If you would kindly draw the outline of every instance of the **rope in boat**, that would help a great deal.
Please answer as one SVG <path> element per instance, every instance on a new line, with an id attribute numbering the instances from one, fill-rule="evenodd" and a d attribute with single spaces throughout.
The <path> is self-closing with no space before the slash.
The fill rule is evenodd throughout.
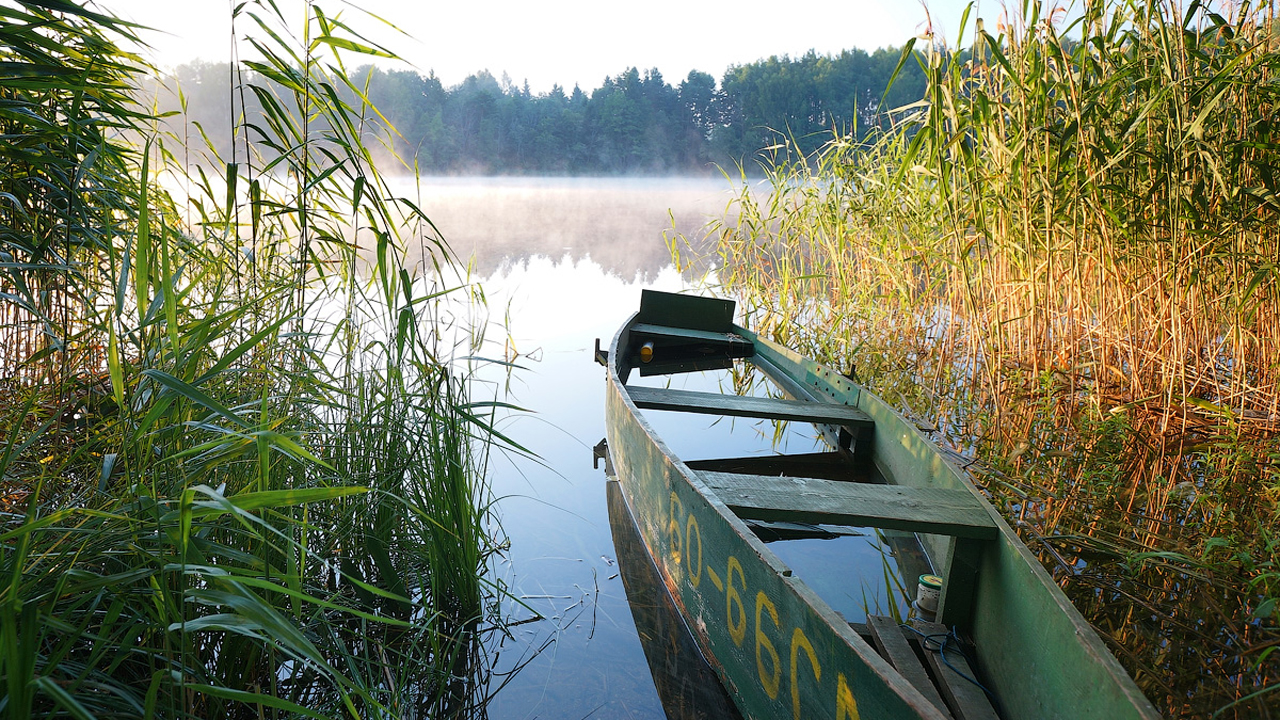
<path id="1" fill-rule="evenodd" d="M 971 666 L 975 664 L 964 650 L 959 637 L 956 633 L 954 627 L 944 634 L 940 633 L 927 634 L 907 623 L 900 623 L 901 627 L 906 628 L 920 637 L 924 649 L 937 652 L 942 662 L 957 675 L 978 687 L 995 703 L 996 699 L 995 694 L 975 678 L 957 668 L 947 659 L 946 652 L 948 643 L 954 639 L 954 647 Z M 936 643 L 936 648 L 932 647 L 930 643 Z"/>

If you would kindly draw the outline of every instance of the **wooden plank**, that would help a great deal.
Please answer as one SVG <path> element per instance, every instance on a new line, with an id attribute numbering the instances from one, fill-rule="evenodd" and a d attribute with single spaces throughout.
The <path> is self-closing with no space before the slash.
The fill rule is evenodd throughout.
<path id="1" fill-rule="evenodd" d="M 668 341 L 674 344 L 689 344 L 721 347 L 744 354 L 735 356 L 740 357 L 748 356 L 754 351 L 754 344 L 737 334 L 728 332 L 716 332 L 643 323 L 637 323 L 632 326 L 631 333 L 633 344 L 650 339 Z"/>
<path id="2" fill-rule="evenodd" d="M 727 356 L 691 356 L 687 355 L 674 359 L 658 360 L 648 363 L 639 363 L 638 358 L 632 363 L 642 377 L 677 374 L 691 372 L 732 369 L 735 360 Z"/>
<path id="3" fill-rule="evenodd" d="M 947 712 L 947 707 L 925 669 L 920 659 L 911 647 L 898 623 L 887 617 L 879 616 L 867 616 L 867 626 L 875 646 L 882 656 L 888 661 L 931 702 L 943 712 Z"/>
<path id="4" fill-rule="evenodd" d="M 640 307 L 636 322 L 641 323 L 725 333 L 730 332 L 733 327 L 732 321 L 735 305 L 734 301 L 662 292 L 646 289 L 642 291 Z"/>
<path id="5" fill-rule="evenodd" d="M 754 344 L 735 334 L 647 324 L 634 324 L 632 328 L 625 358 L 631 366 L 637 368 L 642 376 L 664 375 L 703 370 L 726 369 L 733 367 L 733 359 L 750 357 L 754 351 Z M 642 355 L 641 348 L 647 346 L 649 352 Z"/>
<path id="6" fill-rule="evenodd" d="M 862 536 L 867 535 L 865 531 L 848 527 L 822 526 L 807 524 L 772 522 L 753 520 L 745 520 L 747 527 L 761 540 L 766 543 L 789 540 L 806 539 L 834 539 L 839 537 Z"/>
<path id="7" fill-rule="evenodd" d="M 939 602 L 937 617 L 940 624 L 949 627 L 959 627 L 962 632 L 968 633 L 972 630 L 973 605 L 976 592 L 978 574 L 984 542 L 966 538 L 956 538 L 951 547 L 945 562 L 943 573 L 944 582 Z"/>
<path id="8" fill-rule="evenodd" d="M 824 403 L 741 396 L 627 385 L 628 392 L 638 408 L 731 416 L 845 425 L 861 427 L 873 425 L 865 413 L 851 406 Z"/>
<path id="9" fill-rule="evenodd" d="M 980 681 L 953 638 L 942 649 L 937 642 L 926 643 L 925 655 L 932 668 L 940 689 L 958 720 L 1000 720 L 985 691 L 968 678 Z M 916 620 L 915 628 L 928 636 L 946 636 L 949 631 L 944 625 Z M 941 657 L 945 648 L 945 663 Z"/>
<path id="10" fill-rule="evenodd" d="M 865 482 L 870 479 L 872 467 L 854 462 L 849 453 L 840 451 L 796 454 L 781 454 L 697 460 L 685 463 L 692 469 L 775 476 L 805 477 L 841 481 Z"/>
<path id="11" fill-rule="evenodd" d="M 703 471 L 694 471 L 726 505 L 742 518 L 817 524 L 821 523 L 884 528 L 978 539 L 994 539 L 999 532 L 986 510 L 968 491 L 831 481 L 812 478 L 784 478 Z"/>

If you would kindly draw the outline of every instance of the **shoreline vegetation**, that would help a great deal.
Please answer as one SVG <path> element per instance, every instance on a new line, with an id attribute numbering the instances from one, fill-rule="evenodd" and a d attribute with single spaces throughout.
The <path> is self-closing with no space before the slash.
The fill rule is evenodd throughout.
<path id="1" fill-rule="evenodd" d="M 1139 684 L 1167 717 L 1273 718 L 1280 698 L 1280 340 L 1280 231 L 1277 224 L 1276 84 L 1280 53 L 1272 5 L 1230 5 L 1223 15 L 1205 4 L 1108 0 L 1082 3 L 1069 17 L 1031 0 L 1001 19 L 968 17 L 957 51 L 937 39 L 902 59 L 919 63 L 929 82 L 922 102 L 898 111 L 891 126 L 862 138 L 836 137 L 815 154 L 785 145 L 766 163 L 763 187 L 744 191 L 707 233 L 718 244 L 709 256 L 689 247 L 704 240 L 674 237 L 672 251 L 680 266 L 712 264 L 720 293 L 739 299 L 750 327 L 804 353 L 846 369 L 971 459 L 976 479 L 1107 641 Z"/>
<path id="2" fill-rule="evenodd" d="M 1275 115 L 1279 54 L 1272 6 L 1236 5 L 1224 16 L 1198 2 L 1096 0 L 1066 18 L 1033 1 L 989 30 L 970 16 L 971 44 L 953 51 L 938 39 L 909 45 L 867 86 L 848 72 L 866 57 L 882 70 L 885 52 L 761 60 L 714 77 L 696 72 L 674 89 L 655 71 L 627 70 L 594 92 L 538 95 L 483 75 L 446 90 L 430 77 L 354 64 L 392 55 L 313 3 L 295 35 L 270 0 L 252 0 L 234 9 L 239 27 L 255 27 L 252 62 L 196 65 L 171 106 L 129 44 L 144 30 L 64 0 L 15 0 L 0 7 L 0 125 L 0 313 L 0 673 L 7 715 L 191 717 L 475 716 L 501 680 L 489 676 L 504 594 L 486 570 L 503 547 L 485 480 L 489 451 L 522 450 L 490 425 L 499 404 L 473 399 L 469 360 L 481 337 L 483 300 L 414 198 L 397 198 L 376 169 L 401 153 L 422 171 L 667 172 L 720 164 L 755 174 L 750 157 L 765 147 L 765 191 L 746 187 L 706 240 L 675 238 L 677 264 L 714 262 L 721 291 L 738 297 L 752 328 L 819 359 L 846 367 L 970 458 L 978 480 L 1160 708 L 1171 717 L 1271 718 L 1280 695 L 1280 272 Z"/>
<path id="3" fill-rule="evenodd" d="M 489 510 L 487 453 L 508 446 L 489 423 L 497 404 L 472 399 L 467 360 L 483 326 L 445 302 L 482 312 L 481 298 L 412 199 L 394 198 L 375 167 L 364 132 L 377 113 L 345 70 L 351 58 L 390 55 L 314 4 L 294 35 L 272 2 L 247 1 L 233 10 L 260 59 L 232 67 L 235 104 L 221 119 L 235 143 L 222 151 L 163 133 L 135 97 L 151 69 L 125 49 L 142 29 L 64 0 L 17 1 L 0 6 L 0 119 L 6 139 L 0 155 L 0 426 L 0 669 L 4 717 L 199 717 L 476 716 L 492 691 L 489 635 L 502 628 L 501 593 L 486 570 L 503 541 Z M 175 180 L 191 190 L 180 199 L 166 190 Z M 251 96 L 260 114 L 241 112 Z"/>

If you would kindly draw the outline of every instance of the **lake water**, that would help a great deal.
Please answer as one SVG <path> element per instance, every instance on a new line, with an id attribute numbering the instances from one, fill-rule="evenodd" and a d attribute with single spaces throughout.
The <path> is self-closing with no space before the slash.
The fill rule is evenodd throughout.
<path id="1" fill-rule="evenodd" d="M 491 467 L 497 517 L 510 544 L 494 573 L 516 599 L 508 605 L 512 619 L 546 618 L 517 625 L 497 649 L 493 686 L 503 685 L 488 708 L 489 719 L 734 717 L 721 692 L 701 692 L 697 668 L 682 664 L 691 652 L 661 613 L 660 583 L 644 582 L 632 552 L 626 578 L 634 596 L 630 605 L 618 565 L 620 549 L 635 546 L 621 536 L 615 546 L 604 470 L 593 468 L 591 447 L 603 438 L 604 370 L 591 359 L 595 340 L 607 345 L 623 320 L 638 307 L 642 287 L 679 291 L 691 283 L 672 267 L 664 236 L 675 228 L 693 237 L 707 220 L 722 214 L 732 194 L 728 180 L 463 178 L 422 181 L 422 206 L 458 254 L 472 257 L 493 318 L 505 322 L 488 329 L 497 354 L 508 353 L 522 367 L 509 377 L 492 367 L 481 390 L 528 410 L 503 420 L 502 431 L 538 455 L 539 461 L 507 455 L 495 456 Z M 830 541 L 792 541 L 771 545 L 804 578 L 806 567 L 827 568 L 828 586 L 814 588 L 851 620 L 858 620 L 868 605 L 884 613 L 890 596 L 901 603 L 901 595 L 884 587 L 885 550 L 873 534 Z M 686 458 L 817 450 L 811 429 L 788 428 L 776 438 L 773 424 L 652 412 L 655 428 Z M 671 377 L 672 386 L 711 390 L 730 381 L 724 374 L 700 373 Z M 700 695 L 664 704 L 657 687 L 699 689 Z M 841 584 L 832 566 L 869 569 L 863 582 Z M 656 684 L 650 663 L 662 669 Z"/>

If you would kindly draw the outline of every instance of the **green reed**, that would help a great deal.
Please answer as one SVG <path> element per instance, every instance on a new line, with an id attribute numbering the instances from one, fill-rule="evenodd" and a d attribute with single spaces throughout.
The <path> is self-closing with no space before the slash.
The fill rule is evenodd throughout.
<path id="1" fill-rule="evenodd" d="M 467 377 L 451 365 L 453 334 L 473 342 L 474 329 L 451 320 L 444 306 L 463 279 L 448 280 L 452 259 L 414 202 L 394 198 L 365 148 L 372 109 L 359 83 L 344 71 L 346 55 L 388 54 L 312 3 L 296 37 L 273 2 L 248 2 L 234 8 L 237 28 L 249 27 L 254 58 L 237 69 L 234 157 L 190 150 L 200 128 L 167 127 L 141 109 L 135 98 L 149 67 L 123 48 L 138 29 L 70 2 L 43 0 L 0 6 L 0 122 L 7 140 L 0 153 L 0 393 L 5 432 L 0 449 L 0 680 L 5 688 L 4 715 L 220 717 L 469 716 L 480 712 L 488 688 L 480 632 L 497 620 L 496 592 L 482 578 L 495 546 L 484 479 L 491 432 L 484 404 L 469 400 Z M 412 244 L 429 265 L 415 268 L 404 260 Z"/>
<path id="2" fill-rule="evenodd" d="M 972 44 L 954 51 L 936 39 L 903 57 L 920 63 L 928 78 L 926 98 L 894 113 L 894 127 L 860 142 L 837 136 L 815 157 L 777 155 L 766 162 L 764 187 L 745 187 L 712 230 L 716 282 L 740 300 L 750 324 L 786 344 L 845 368 L 939 433 L 938 438 L 979 459 L 979 480 L 1114 648 L 1140 684 L 1170 716 L 1256 716 L 1280 691 L 1274 525 L 1280 514 L 1280 314 L 1280 235 L 1275 220 L 1275 71 L 1279 58 L 1271 6 L 1237 5 L 1225 16 L 1197 2 L 1179 7 L 1150 2 L 1093 2 L 1052 17 L 1031 0 L 993 25 L 972 17 Z"/>

